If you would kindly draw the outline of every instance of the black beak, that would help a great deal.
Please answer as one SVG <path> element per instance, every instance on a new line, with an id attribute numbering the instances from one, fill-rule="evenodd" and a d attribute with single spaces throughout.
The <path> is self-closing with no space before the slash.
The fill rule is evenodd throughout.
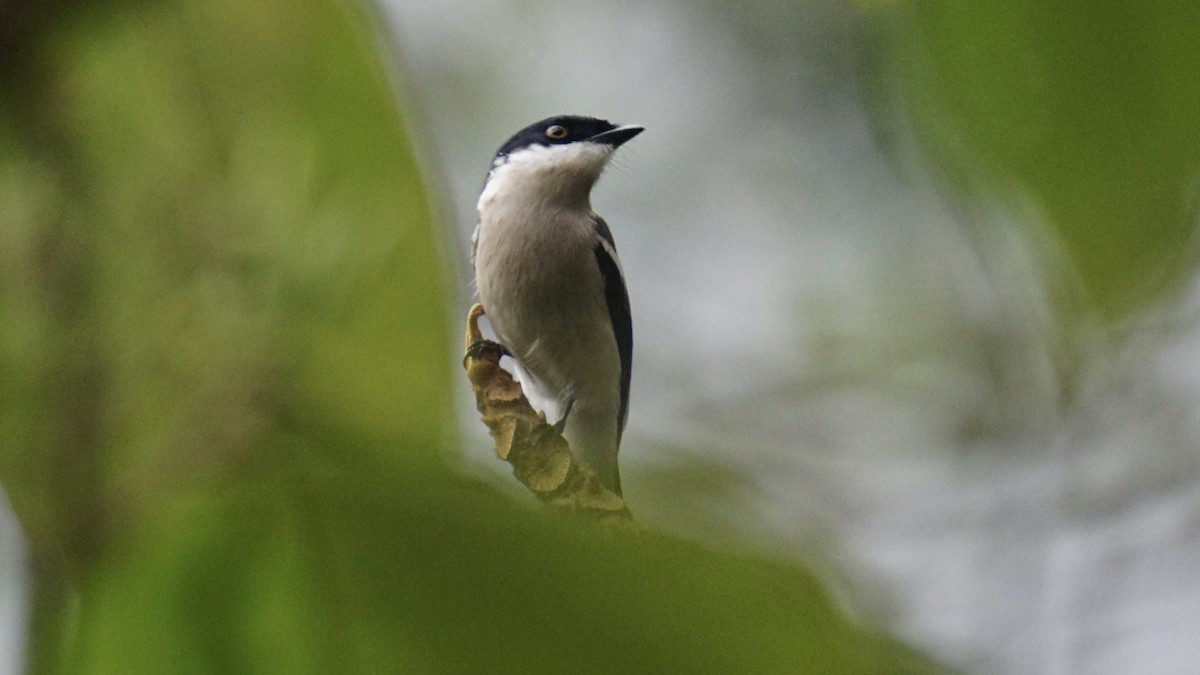
<path id="1" fill-rule="evenodd" d="M 588 138 L 587 141 L 590 142 L 606 144 L 616 148 L 644 131 L 644 127 L 633 125 L 626 125 L 604 132 L 600 133 Z"/>

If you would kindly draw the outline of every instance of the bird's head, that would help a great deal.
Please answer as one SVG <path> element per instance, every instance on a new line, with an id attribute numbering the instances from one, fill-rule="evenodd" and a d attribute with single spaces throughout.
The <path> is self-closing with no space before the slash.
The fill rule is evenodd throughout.
<path id="1" fill-rule="evenodd" d="M 619 126 L 604 120 L 583 116 L 556 116 L 539 121 L 520 130 L 501 146 L 494 158 L 480 202 L 482 208 L 488 199 L 512 197 L 550 202 L 587 203 L 591 189 L 617 148 L 643 131 L 643 127 L 632 125 Z"/>

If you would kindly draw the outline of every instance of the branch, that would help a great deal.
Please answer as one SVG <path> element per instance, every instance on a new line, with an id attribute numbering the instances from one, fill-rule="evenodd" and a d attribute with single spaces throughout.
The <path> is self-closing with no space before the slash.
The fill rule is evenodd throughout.
<path id="1" fill-rule="evenodd" d="M 464 366 L 476 399 L 476 405 L 495 442 L 495 451 L 498 457 L 512 464 L 514 476 L 540 500 L 557 508 L 602 519 L 631 520 L 631 515 L 622 497 L 603 487 L 595 473 L 572 454 L 560 431 L 546 421 L 544 413 L 535 411 L 523 393 L 521 386 L 498 362 L 507 353 L 504 347 L 483 337 L 478 325 L 478 318 L 485 313 L 481 304 L 475 304 L 468 313 L 466 330 Z"/>

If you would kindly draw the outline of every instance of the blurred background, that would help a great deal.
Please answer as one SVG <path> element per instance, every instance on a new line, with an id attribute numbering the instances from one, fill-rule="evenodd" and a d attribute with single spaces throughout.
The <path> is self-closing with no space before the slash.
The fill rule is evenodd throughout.
<path id="1" fill-rule="evenodd" d="M 1200 169 L 1200 6 L 1179 0 L 1153 4 L 1019 0 L 1001 5 L 893 0 L 571 2 L 315 2 L 10 3 L 0 4 L 0 476 L 10 506 L 0 521 L 0 672 L 453 672 L 503 670 L 810 672 L 1190 673 L 1200 669 L 1200 436 L 1200 297 L 1194 283 Z M 558 113 L 588 114 L 648 128 L 620 153 L 593 196 L 616 236 L 631 295 L 636 337 L 633 398 L 621 462 L 628 501 L 644 531 L 601 533 L 541 513 L 494 456 L 458 370 L 458 333 L 472 294 L 468 254 L 476 198 L 493 151 L 517 128 Z"/>

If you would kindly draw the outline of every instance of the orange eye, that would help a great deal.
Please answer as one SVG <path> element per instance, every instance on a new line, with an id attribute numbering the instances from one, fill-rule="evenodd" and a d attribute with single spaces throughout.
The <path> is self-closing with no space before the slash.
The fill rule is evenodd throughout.
<path id="1" fill-rule="evenodd" d="M 552 125 L 546 129 L 545 133 L 550 139 L 559 140 L 566 138 L 569 132 L 563 125 Z"/>

